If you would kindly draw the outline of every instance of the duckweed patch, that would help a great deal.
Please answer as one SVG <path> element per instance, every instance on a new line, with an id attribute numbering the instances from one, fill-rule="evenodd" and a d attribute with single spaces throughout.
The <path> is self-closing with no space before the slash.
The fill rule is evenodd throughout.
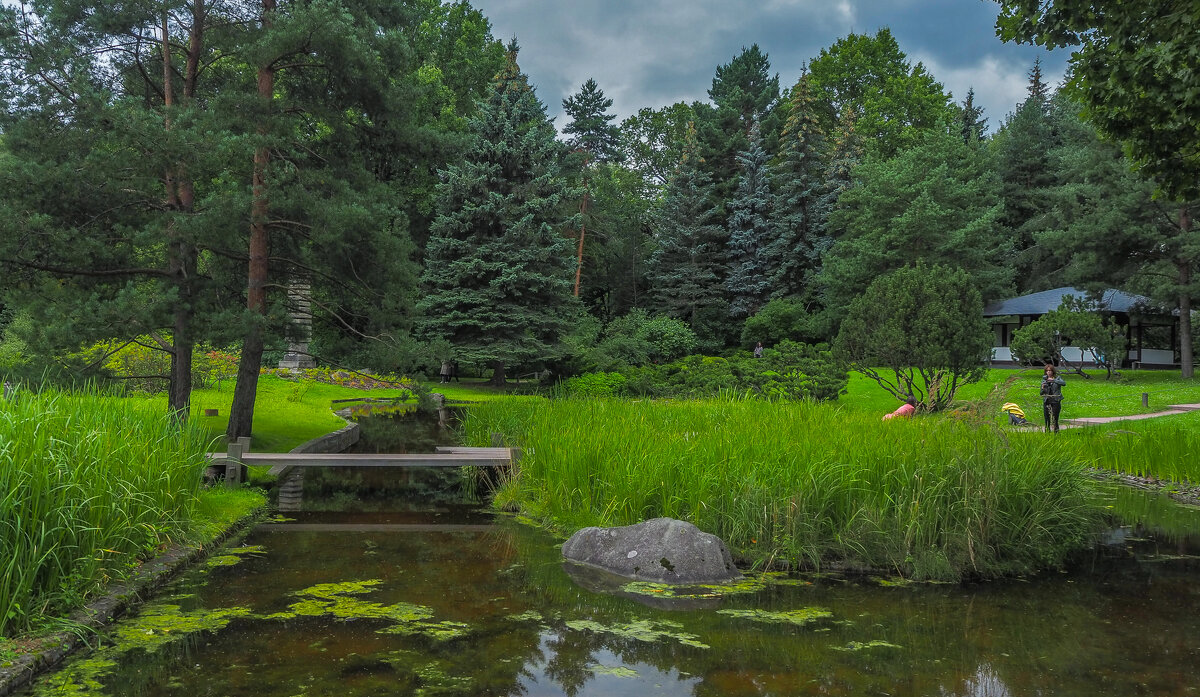
<path id="1" fill-rule="evenodd" d="M 445 641 L 465 636 L 471 632 L 471 626 L 465 623 L 452 621 L 432 621 L 435 612 L 429 607 L 403 602 L 387 605 L 364 600 L 353 596 L 369 593 L 383 581 L 377 579 L 320 584 L 293 593 L 302 599 L 289 605 L 289 610 L 264 616 L 263 619 L 289 619 L 297 617 L 319 617 L 328 616 L 341 620 L 372 619 L 390 622 L 389 626 L 376 631 L 380 633 L 407 636 L 421 635 L 437 641 Z"/>
<path id="2" fill-rule="evenodd" d="M 543 617 L 541 613 L 533 610 L 529 610 L 522 613 L 506 615 L 506 619 L 513 621 L 522 622 L 530 621 L 535 622 L 543 622 Z"/>
<path id="3" fill-rule="evenodd" d="M 415 671 L 420 680 L 421 686 L 417 688 L 414 694 L 419 696 L 452 694 L 458 692 L 464 692 L 472 686 L 473 680 L 468 677 L 450 675 L 445 672 L 440 665 L 435 662 L 418 667 Z"/>
<path id="4" fill-rule="evenodd" d="M 697 635 L 681 631 L 683 624 L 671 621 L 638 620 L 628 623 L 607 625 L 591 620 L 570 620 L 565 622 L 565 626 L 576 631 L 588 631 L 646 642 L 654 642 L 667 639 L 676 641 L 682 645 L 705 649 L 712 648 L 700 641 Z"/>
<path id="5" fill-rule="evenodd" d="M 199 632 L 214 632 L 224 628 L 234 618 L 251 616 L 251 609 L 243 607 L 201 609 L 183 612 L 177 604 L 159 604 L 147 608 L 139 615 L 128 622 L 118 624 L 109 637 L 115 652 L 122 654 L 135 649 L 151 652 L 163 646 Z"/>
<path id="6" fill-rule="evenodd" d="M 715 598 L 760 592 L 772 586 L 802 586 L 811 585 L 811 581 L 799 578 L 789 577 L 787 573 L 775 571 L 748 575 L 737 581 L 715 584 L 699 584 L 683 586 L 643 581 L 633 581 L 622 586 L 620 591 L 651 597 L 676 598 Z"/>
<path id="7" fill-rule="evenodd" d="M 35 697 L 74 697 L 78 695 L 96 695 L 106 693 L 100 679 L 114 672 L 119 667 L 115 660 L 97 656 L 85 660 L 77 661 L 69 668 L 50 675 L 36 686 L 32 692 Z"/>
<path id="8" fill-rule="evenodd" d="M 898 649 L 903 647 L 899 645 L 880 640 L 873 640 L 868 642 L 851 641 L 845 646 L 838 646 L 830 647 L 836 650 L 846 652 L 856 652 L 862 650 L 876 648 L 894 648 Z"/>
<path id="9" fill-rule="evenodd" d="M 244 545 L 246 546 L 226 548 L 223 554 L 211 556 L 205 563 L 206 567 L 211 568 L 236 565 L 245 557 L 265 554 L 265 548 L 260 545 Z"/>
<path id="10" fill-rule="evenodd" d="M 833 618 L 832 612 L 822 608 L 811 607 L 794 610 L 776 612 L 757 609 L 734 609 L 718 610 L 716 613 L 757 622 L 774 623 L 787 623 L 799 626 L 803 626 L 819 620 Z"/>
<path id="11" fill-rule="evenodd" d="M 76 661 L 49 677 L 35 688 L 32 694 L 36 697 L 69 697 L 107 693 L 101 679 L 117 672 L 122 656 L 138 648 L 149 653 L 199 632 L 220 630 L 236 617 L 250 616 L 249 608 L 239 607 L 183 612 L 175 604 L 160 604 L 149 607 L 137 616 L 117 626 L 109 637 L 111 645 L 100 649 L 90 658 Z"/>
<path id="12" fill-rule="evenodd" d="M 593 664 L 587 668 L 595 675 L 606 675 L 623 678 L 635 678 L 639 677 L 639 672 L 624 666 L 608 666 L 600 664 Z"/>

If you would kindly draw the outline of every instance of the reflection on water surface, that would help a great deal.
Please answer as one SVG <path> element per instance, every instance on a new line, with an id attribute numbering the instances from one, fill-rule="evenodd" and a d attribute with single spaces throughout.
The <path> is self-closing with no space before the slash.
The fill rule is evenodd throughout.
<path id="1" fill-rule="evenodd" d="M 221 561 L 192 570 L 120 628 L 104 650 L 79 658 L 35 687 L 36 694 L 328 696 L 415 695 L 635 696 L 932 695 L 948 697 L 1194 695 L 1200 682 L 1200 513 L 1142 492 L 1110 490 L 1104 504 L 1141 519 L 1114 531 L 1107 545 L 1082 556 L 1069 572 L 1029 579 L 965 586 L 893 584 L 883 579 L 769 575 L 733 594 L 693 592 L 705 603 L 674 602 L 656 588 L 596 586 L 605 592 L 587 591 L 564 570 L 556 538 L 445 495 L 449 475 L 409 475 L 410 496 L 401 495 L 396 471 L 390 478 L 376 471 L 325 475 L 326 485 L 306 489 L 305 510 L 253 529 Z M 366 506 L 346 509 L 355 486 L 365 492 Z M 321 497 L 341 500 L 338 506 L 322 506 Z"/>

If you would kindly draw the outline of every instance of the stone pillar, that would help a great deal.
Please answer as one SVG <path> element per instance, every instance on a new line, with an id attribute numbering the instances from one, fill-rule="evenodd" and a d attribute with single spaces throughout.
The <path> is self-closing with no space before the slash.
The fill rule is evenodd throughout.
<path id="1" fill-rule="evenodd" d="M 289 347 L 287 352 L 279 362 L 278 367 L 282 369 L 305 369 L 315 367 L 315 360 L 308 354 L 312 333 L 312 318 L 310 306 L 311 288 L 307 282 L 294 281 L 289 286 L 288 294 L 290 313 Z"/>

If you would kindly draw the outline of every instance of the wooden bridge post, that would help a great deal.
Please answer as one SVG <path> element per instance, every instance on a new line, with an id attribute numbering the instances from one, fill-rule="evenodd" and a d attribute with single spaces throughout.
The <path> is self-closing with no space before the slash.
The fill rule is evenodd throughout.
<path id="1" fill-rule="evenodd" d="M 227 487 L 232 487 L 241 484 L 241 470 L 242 466 L 241 459 L 244 453 L 244 448 L 249 438 L 238 438 L 236 442 L 230 442 L 227 446 L 227 452 L 225 466 L 225 482 Z"/>

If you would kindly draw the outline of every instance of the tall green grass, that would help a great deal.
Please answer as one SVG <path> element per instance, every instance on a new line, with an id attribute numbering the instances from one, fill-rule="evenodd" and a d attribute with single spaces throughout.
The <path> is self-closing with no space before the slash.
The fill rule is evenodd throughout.
<path id="1" fill-rule="evenodd" d="M 1105 425 L 1064 431 L 1060 435 L 1085 463 L 1093 467 L 1139 477 L 1151 477 L 1186 484 L 1200 484 L 1200 412 L 1189 413 L 1135 421 L 1123 421 Z"/>
<path id="2" fill-rule="evenodd" d="M 75 603 L 109 578 L 121 575 L 183 527 L 196 500 L 209 439 L 198 426 L 173 424 L 163 410 L 137 401 L 108 397 L 93 391 L 76 394 L 18 391 L 13 399 L 0 400 L 0 635 L 24 628 L 32 617 Z"/>
<path id="3" fill-rule="evenodd" d="M 1027 572 L 1060 564 L 1091 533 L 1099 512 L 1086 500 L 1089 482 L 1071 449 L 1056 439 L 1008 438 L 1001 430 L 940 418 L 882 422 L 879 417 L 825 405 L 752 401 L 636 402 L 610 400 L 500 401 L 471 408 L 464 426 L 470 444 L 487 445 L 490 432 L 504 433 L 510 444 L 525 448 L 518 473 L 502 485 L 495 498 L 498 506 L 515 507 L 565 533 L 590 525 L 624 525 L 663 515 L 683 519 L 724 538 L 736 555 L 756 563 L 782 562 L 797 566 L 883 569 L 914 578 L 946 580 Z"/>

